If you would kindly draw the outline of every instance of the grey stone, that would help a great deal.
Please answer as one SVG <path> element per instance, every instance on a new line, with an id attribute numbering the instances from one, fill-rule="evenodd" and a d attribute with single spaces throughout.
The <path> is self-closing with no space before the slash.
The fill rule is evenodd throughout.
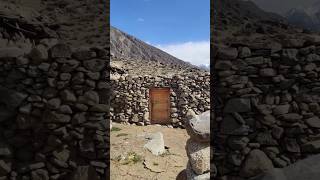
<path id="1" fill-rule="evenodd" d="M 218 56 L 220 59 L 224 59 L 229 60 L 236 59 L 238 55 L 238 52 L 236 48 L 234 48 L 222 47 L 218 49 Z"/>
<path id="2" fill-rule="evenodd" d="M 106 69 L 106 61 L 99 59 L 94 59 L 90 60 L 87 60 L 83 62 L 84 67 L 89 70 L 93 72 L 98 72 L 104 69 L 105 67 Z"/>
<path id="3" fill-rule="evenodd" d="M 72 54 L 71 48 L 68 45 L 64 44 L 57 44 L 53 46 L 49 51 L 50 57 L 53 58 L 70 58 Z"/>
<path id="4" fill-rule="evenodd" d="M 285 121 L 292 122 L 296 122 L 302 119 L 302 116 L 298 114 L 294 113 L 291 113 L 287 114 L 281 115 L 281 118 Z"/>
<path id="5" fill-rule="evenodd" d="M 66 102 L 76 102 L 77 100 L 77 99 L 73 92 L 69 90 L 63 90 L 60 94 L 62 100 Z"/>
<path id="6" fill-rule="evenodd" d="M 95 169 L 91 166 L 78 166 L 76 170 L 75 169 L 70 178 L 70 180 L 97 180 L 101 179 L 99 178 L 97 173 Z"/>
<path id="7" fill-rule="evenodd" d="M 30 62 L 33 64 L 39 64 L 48 59 L 48 52 L 47 48 L 43 45 L 40 44 L 38 45 L 32 49 L 30 53 L 29 52 L 29 57 L 30 57 L 32 61 Z"/>
<path id="8" fill-rule="evenodd" d="M 247 137 L 243 137 L 231 136 L 233 137 L 229 137 L 227 141 L 229 147 L 234 150 L 241 150 L 245 148 L 249 142 L 250 141 Z"/>
<path id="9" fill-rule="evenodd" d="M 193 171 L 198 175 L 203 174 L 209 171 L 210 169 L 210 145 L 207 143 L 200 143 L 196 141 L 189 139 L 187 142 L 186 148 L 187 150 L 187 154 L 189 158 L 189 161 Z"/>
<path id="10" fill-rule="evenodd" d="M 5 58 L 17 58 L 24 55 L 25 53 L 22 49 L 15 47 L 8 47 L 6 48 L 0 48 L 0 59 Z"/>
<path id="11" fill-rule="evenodd" d="M 186 172 L 187 180 L 210 180 L 210 172 L 204 174 L 198 175 L 195 173 L 194 172 L 191 167 L 190 163 L 188 161 Z"/>
<path id="12" fill-rule="evenodd" d="M 163 154 L 165 151 L 164 145 L 163 134 L 160 132 L 155 132 L 157 133 L 149 134 L 147 137 L 148 141 L 144 146 L 144 148 L 148 149 L 151 153 L 158 156 L 159 155 Z"/>
<path id="13" fill-rule="evenodd" d="M 93 106 L 93 105 L 98 104 L 99 104 L 99 96 L 97 92 L 93 91 L 88 91 L 84 93 L 84 95 L 79 97 L 79 102 L 85 104 Z"/>
<path id="14" fill-rule="evenodd" d="M 192 139 L 194 139 L 200 142 L 209 142 L 210 140 L 210 111 L 207 111 L 203 113 L 187 121 L 186 121 L 185 125 L 187 132 L 191 138 Z"/>
<path id="15" fill-rule="evenodd" d="M 242 112 L 250 112 L 251 110 L 251 104 L 250 99 L 246 98 L 233 98 L 235 99 L 230 99 L 226 104 L 224 110 L 225 113 Z"/>
<path id="16" fill-rule="evenodd" d="M 240 172 L 240 176 L 247 178 L 256 176 L 260 174 L 268 171 L 274 168 L 272 162 L 266 155 L 264 152 L 256 149 L 253 149 L 246 158 L 243 165 L 242 166 Z"/>
<path id="17" fill-rule="evenodd" d="M 4 176 L 8 175 L 11 171 L 11 164 L 7 163 L 3 160 L 0 160 L 0 176 Z"/>
<path id="18" fill-rule="evenodd" d="M 277 73 L 274 69 L 270 68 L 264 68 L 266 69 L 261 69 L 260 72 L 260 76 L 265 77 L 271 77 L 276 76 Z"/>
<path id="19" fill-rule="evenodd" d="M 320 118 L 318 116 L 314 116 L 314 117 L 309 118 L 304 121 L 311 127 L 314 128 L 320 128 Z"/>
<path id="20" fill-rule="evenodd" d="M 289 113 L 290 107 L 290 105 L 288 104 L 284 104 L 286 105 L 280 105 L 276 106 L 273 110 L 273 114 L 276 115 L 281 115 Z"/>
<path id="21" fill-rule="evenodd" d="M 319 153 L 320 151 L 320 140 L 316 140 L 314 141 L 308 142 L 302 145 L 301 148 L 302 152 L 315 153 Z"/>

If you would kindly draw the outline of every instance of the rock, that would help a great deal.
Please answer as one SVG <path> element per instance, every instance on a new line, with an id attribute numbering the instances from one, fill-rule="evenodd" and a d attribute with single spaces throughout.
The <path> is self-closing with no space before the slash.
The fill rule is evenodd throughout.
<path id="1" fill-rule="evenodd" d="M 307 158 L 299 161 L 289 166 L 280 169 L 276 168 L 268 171 L 255 178 L 252 179 L 254 180 L 300 180 L 304 179 L 311 180 L 318 180 L 320 174 L 318 170 L 320 167 L 320 156 L 318 155 L 314 155 L 312 156 Z"/>
<path id="2" fill-rule="evenodd" d="M 221 134 L 230 135 L 247 135 L 249 130 L 249 129 L 244 128 L 244 126 L 239 123 L 232 115 L 226 115 L 224 119 L 222 120 L 221 125 L 221 129 L 220 127 Z"/>
<path id="3" fill-rule="evenodd" d="M 91 49 L 84 47 L 82 47 L 78 49 L 73 52 L 72 57 L 73 57 L 78 60 L 82 61 L 90 59 L 96 57 L 96 53 L 95 52 L 90 50 Z"/>
<path id="4" fill-rule="evenodd" d="M 72 114 L 73 112 L 71 108 L 69 107 L 71 106 L 65 105 L 61 105 L 59 109 L 59 113 L 60 112 L 64 114 Z"/>
<path id="5" fill-rule="evenodd" d="M 186 148 L 189 159 L 190 164 L 194 172 L 199 175 L 208 172 L 210 169 L 210 145 L 207 143 L 198 143 L 197 141 L 191 140 L 189 139 L 187 142 Z"/>
<path id="6" fill-rule="evenodd" d="M 226 104 L 224 110 L 225 113 L 242 112 L 250 112 L 251 110 L 251 104 L 250 99 L 246 98 L 233 98 L 235 99 L 230 99 Z"/>
<path id="7" fill-rule="evenodd" d="M 72 121 L 73 124 L 81 124 L 85 122 L 86 122 L 86 115 L 85 117 L 86 113 L 84 112 L 80 113 L 78 113 L 73 116 Z"/>
<path id="8" fill-rule="evenodd" d="M 191 138 L 192 139 L 194 139 L 199 142 L 209 142 L 210 140 L 210 111 L 207 111 L 191 119 L 186 121 L 185 125 L 187 132 Z"/>
<path id="9" fill-rule="evenodd" d="M 87 60 L 83 62 L 84 67 L 89 70 L 93 72 L 98 72 L 104 69 L 105 67 L 106 69 L 106 61 L 99 59 L 94 59 L 90 60 Z"/>
<path id="10" fill-rule="evenodd" d="M 300 147 L 296 139 L 290 138 L 286 138 L 284 141 L 284 146 L 287 151 L 293 153 L 300 153 Z"/>
<path id="11" fill-rule="evenodd" d="M 320 128 L 320 118 L 318 116 L 314 116 L 314 117 L 309 118 L 304 121 L 311 127 L 314 128 Z"/>
<path id="12" fill-rule="evenodd" d="M 38 45 L 32 49 L 30 53 L 29 52 L 29 56 L 31 59 L 31 63 L 34 64 L 39 64 L 47 60 L 48 58 L 48 53 L 47 49 L 44 45 L 40 44 Z"/>
<path id="13" fill-rule="evenodd" d="M 106 104 L 95 104 L 95 105 L 91 107 L 89 111 L 96 112 L 105 112 L 105 113 L 109 112 L 109 110 L 110 106 Z"/>
<path id="14" fill-rule="evenodd" d="M 271 146 L 278 145 L 277 141 L 274 139 L 273 138 L 271 134 L 272 133 L 266 132 L 261 132 L 256 136 L 256 140 L 259 144 L 264 145 L 269 145 Z"/>
<path id="15" fill-rule="evenodd" d="M 244 163 L 241 168 L 240 172 L 240 176 L 243 177 L 247 178 L 256 176 L 260 174 L 268 171 L 274 168 L 272 162 L 266 155 L 264 152 L 257 149 L 253 149 L 246 158 Z"/>
<path id="16" fill-rule="evenodd" d="M 285 121 L 292 122 L 296 122 L 302 119 L 302 116 L 298 114 L 294 113 L 291 113 L 287 114 L 281 115 L 281 118 Z"/>
<path id="17" fill-rule="evenodd" d="M 15 47 L 8 47 L 6 48 L 0 48 L 0 59 L 13 58 L 17 58 L 24 55 L 25 53 L 22 49 Z"/>
<path id="18" fill-rule="evenodd" d="M 320 140 L 316 140 L 314 141 L 308 142 L 302 145 L 301 148 L 302 152 L 313 153 L 319 153 L 320 151 Z"/>
<path id="19" fill-rule="evenodd" d="M 49 180 L 49 178 L 48 171 L 43 169 L 38 169 L 36 170 L 31 172 L 31 174 L 32 180 Z"/>
<path id="20" fill-rule="evenodd" d="M 210 180 L 210 172 L 200 175 L 198 175 L 195 173 L 194 172 L 191 167 L 190 163 L 188 162 L 187 168 L 186 170 L 187 180 Z"/>
<path id="21" fill-rule="evenodd" d="M 54 59 L 57 58 L 70 58 L 72 54 L 71 48 L 68 45 L 64 44 L 57 44 L 53 46 L 49 51 L 50 57 Z"/>
<path id="22" fill-rule="evenodd" d="M 232 62 L 230 61 L 218 61 L 215 65 L 215 69 L 220 70 L 230 70 L 232 67 Z"/>
<path id="23" fill-rule="evenodd" d="M 279 139 L 281 138 L 283 133 L 284 133 L 284 129 L 283 128 L 278 126 L 274 126 L 272 129 L 272 134 L 274 138 Z"/>
<path id="24" fill-rule="evenodd" d="M 53 109 L 58 109 L 59 108 L 61 104 L 61 100 L 58 98 L 52 98 L 54 99 L 50 99 L 47 104 L 48 108 Z"/>
<path id="25" fill-rule="evenodd" d="M 79 97 L 79 102 L 85 104 L 93 106 L 93 105 L 98 104 L 99 104 L 99 96 L 97 92 L 93 91 L 88 91 L 84 93 L 84 95 Z"/>
<path id="26" fill-rule="evenodd" d="M 260 76 L 263 77 L 271 77 L 276 76 L 277 72 L 273 69 L 271 68 L 263 68 L 265 69 L 261 69 L 260 72 Z"/>
<path id="27" fill-rule="evenodd" d="M 218 56 L 220 59 L 231 60 L 236 59 L 238 55 L 238 52 L 236 48 L 232 48 L 222 47 L 218 49 Z"/>
<path id="28" fill-rule="evenodd" d="M 98 174 L 97 174 L 95 169 L 91 166 L 78 166 L 77 168 L 72 174 L 70 178 L 70 180 L 99 180 Z"/>
<path id="29" fill-rule="evenodd" d="M 7 176 L 11 171 L 11 165 L 5 162 L 4 160 L 0 160 L 0 176 Z"/>
<path id="30" fill-rule="evenodd" d="M 26 94 L 22 93 L 12 90 L 0 86 L 0 105 L 1 103 L 0 110 L 0 122 L 5 121 L 9 119 L 14 117 L 17 110 L 17 108 L 27 97 L 27 95 Z"/>
<path id="31" fill-rule="evenodd" d="M 246 58 L 245 61 L 249 66 L 251 65 L 255 66 L 256 65 L 261 65 L 265 63 L 264 58 L 261 56 L 257 57 L 254 57 Z"/>
<path id="32" fill-rule="evenodd" d="M 242 58 L 250 57 L 251 55 L 251 51 L 248 47 L 244 47 L 240 49 L 239 57 Z"/>
<path id="33" fill-rule="evenodd" d="M 280 105 L 276 106 L 273 110 L 273 114 L 276 115 L 281 115 L 289 113 L 290 107 L 290 105 L 288 104 L 284 104 L 286 105 Z"/>
<path id="34" fill-rule="evenodd" d="M 70 151 L 67 149 L 64 149 L 60 150 L 56 150 L 53 152 L 53 156 L 57 159 L 64 162 L 67 162 L 70 156 Z"/>
<path id="35" fill-rule="evenodd" d="M 163 134 L 161 132 L 157 132 L 152 134 L 151 134 L 147 136 L 148 141 L 144 146 L 144 148 L 148 149 L 151 153 L 158 156 L 159 155 L 163 154 L 165 151 L 164 145 Z"/>
<path id="36" fill-rule="evenodd" d="M 228 138 L 227 143 L 230 148 L 234 150 L 241 150 L 245 148 L 249 142 L 250 140 L 246 137 L 244 137 L 232 136 Z"/>
<path id="37" fill-rule="evenodd" d="M 43 119 L 45 122 L 60 123 L 66 123 L 70 122 L 71 118 L 69 115 L 62 114 L 52 111 L 48 111 L 50 112 L 45 112 L 43 118 Z"/>
<path id="38" fill-rule="evenodd" d="M 77 100 L 76 96 L 74 95 L 72 91 L 68 90 L 63 90 L 60 94 L 62 100 L 66 102 L 76 102 Z"/>

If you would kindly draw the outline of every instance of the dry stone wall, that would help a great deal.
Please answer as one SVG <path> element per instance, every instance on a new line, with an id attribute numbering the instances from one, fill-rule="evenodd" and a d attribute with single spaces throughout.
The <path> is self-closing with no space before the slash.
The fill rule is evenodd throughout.
<path id="1" fill-rule="evenodd" d="M 150 125 L 149 98 L 149 89 L 153 87 L 169 87 L 171 90 L 170 94 L 171 120 L 170 124 L 174 127 L 183 127 L 186 116 L 189 109 L 193 110 L 197 115 L 210 109 L 210 77 L 209 73 L 192 73 L 189 75 L 184 76 L 178 75 L 172 77 L 156 76 L 132 76 L 128 74 L 118 74 L 116 73 L 111 76 L 111 84 L 112 88 L 110 116 L 112 121 L 118 122 L 133 123 L 140 125 Z"/>
<path id="2" fill-rule="evenodd" d="M 299 160 L 320 152 L 320 80 L 320 45 L 315 41 L 305 41 L 301 39 L 290 39 L 290 41 L 283 40 L 284 44 L 276 43 L 261 43 L 257 42 L 251 44 L 239 43 L 224 47 L 217 47 L 215 59 L 215 72 L 217 76 L 217 81 L 215 89 L 217 95 L 216 116 L 214 123 L 214 160 L 218 170 L 218 177 L 234 177 L 246 179 L 257 175 L 275 167 L 285 167 Z"/>
<path id="3" fill-rule="evenodd" d="M 0 49 L 0 179 L 47 180 L 51 179 L 90 180 L 104 179 L 107 175 L 108 137 L 109 85 L 107 81 L 109 74 L 107 69 L 108 61 L 108 52 L 104 49 L 99 47 L 74 49 L 64 44 L 59 44 L 54 40 L 43 40 L 37 46 L 31 47 L 30 51 L 16 47 L 4 47 Z"/>

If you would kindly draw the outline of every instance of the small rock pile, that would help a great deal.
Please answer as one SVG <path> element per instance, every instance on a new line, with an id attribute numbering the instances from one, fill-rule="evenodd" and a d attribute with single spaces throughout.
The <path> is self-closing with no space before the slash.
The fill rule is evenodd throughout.
<path id="1" fill-rule="evenodd" d="M 0 158 L 0 179 L 20 179 L 47 180 L 51 179 L 90 180 L 104 179 L 107 173 L 108 139 L 109 124 L 107 123 L 109 107 L 109 85 L 106 80 L 109 73 L 107 68 L 108 60 L 108 52 L 103 48 L 96 47 L 92 48 L 77 48 L 73 49 L 67 45 L 53 42 L 57 41 L 47 39 L 32 47 L 29 53 L 21 47 L 0 47 Z"/>
<path id="2" fill-rule="evenodd" d="M 187 141 L 186 148 L 187 154 L 189 159 L 186 171 L 187 180 L 210 180 L 210 164 L 211 159 L 210 140 L 210 111 L 206 111 L 206 112 L 198 116 L 190 110 L 188 113 L 188 118 L 191 119 L 186 122 L 186 129 L 190 137 L 191 138 Z M 215 174 L 214 169 L 211 172 L 212 177 Z"/>

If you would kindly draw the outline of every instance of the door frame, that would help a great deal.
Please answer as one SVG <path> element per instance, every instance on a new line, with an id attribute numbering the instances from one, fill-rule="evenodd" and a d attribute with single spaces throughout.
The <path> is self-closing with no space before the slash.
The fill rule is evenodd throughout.
<path id="1" fill-rule="evenodd" d="M 171 93 L 171 88 L 167 86 L 163 87 L 150 87 L 149 90 L 149 115 L 150 123 L 153 124 L 161 124 L 165 125 L 166 124 L 170 124 L 171 112 L 171 97 L 170 99 Z M 157 89 L 162 90 L 167 90 L 168 92 L 168 115 L 167 119 L 168 117 L 168 122 L 164 122 L 158 123 L 160 122 L 155 123 L 153 122 L 152 117 L 152 91 L 157 90 Z"/>

